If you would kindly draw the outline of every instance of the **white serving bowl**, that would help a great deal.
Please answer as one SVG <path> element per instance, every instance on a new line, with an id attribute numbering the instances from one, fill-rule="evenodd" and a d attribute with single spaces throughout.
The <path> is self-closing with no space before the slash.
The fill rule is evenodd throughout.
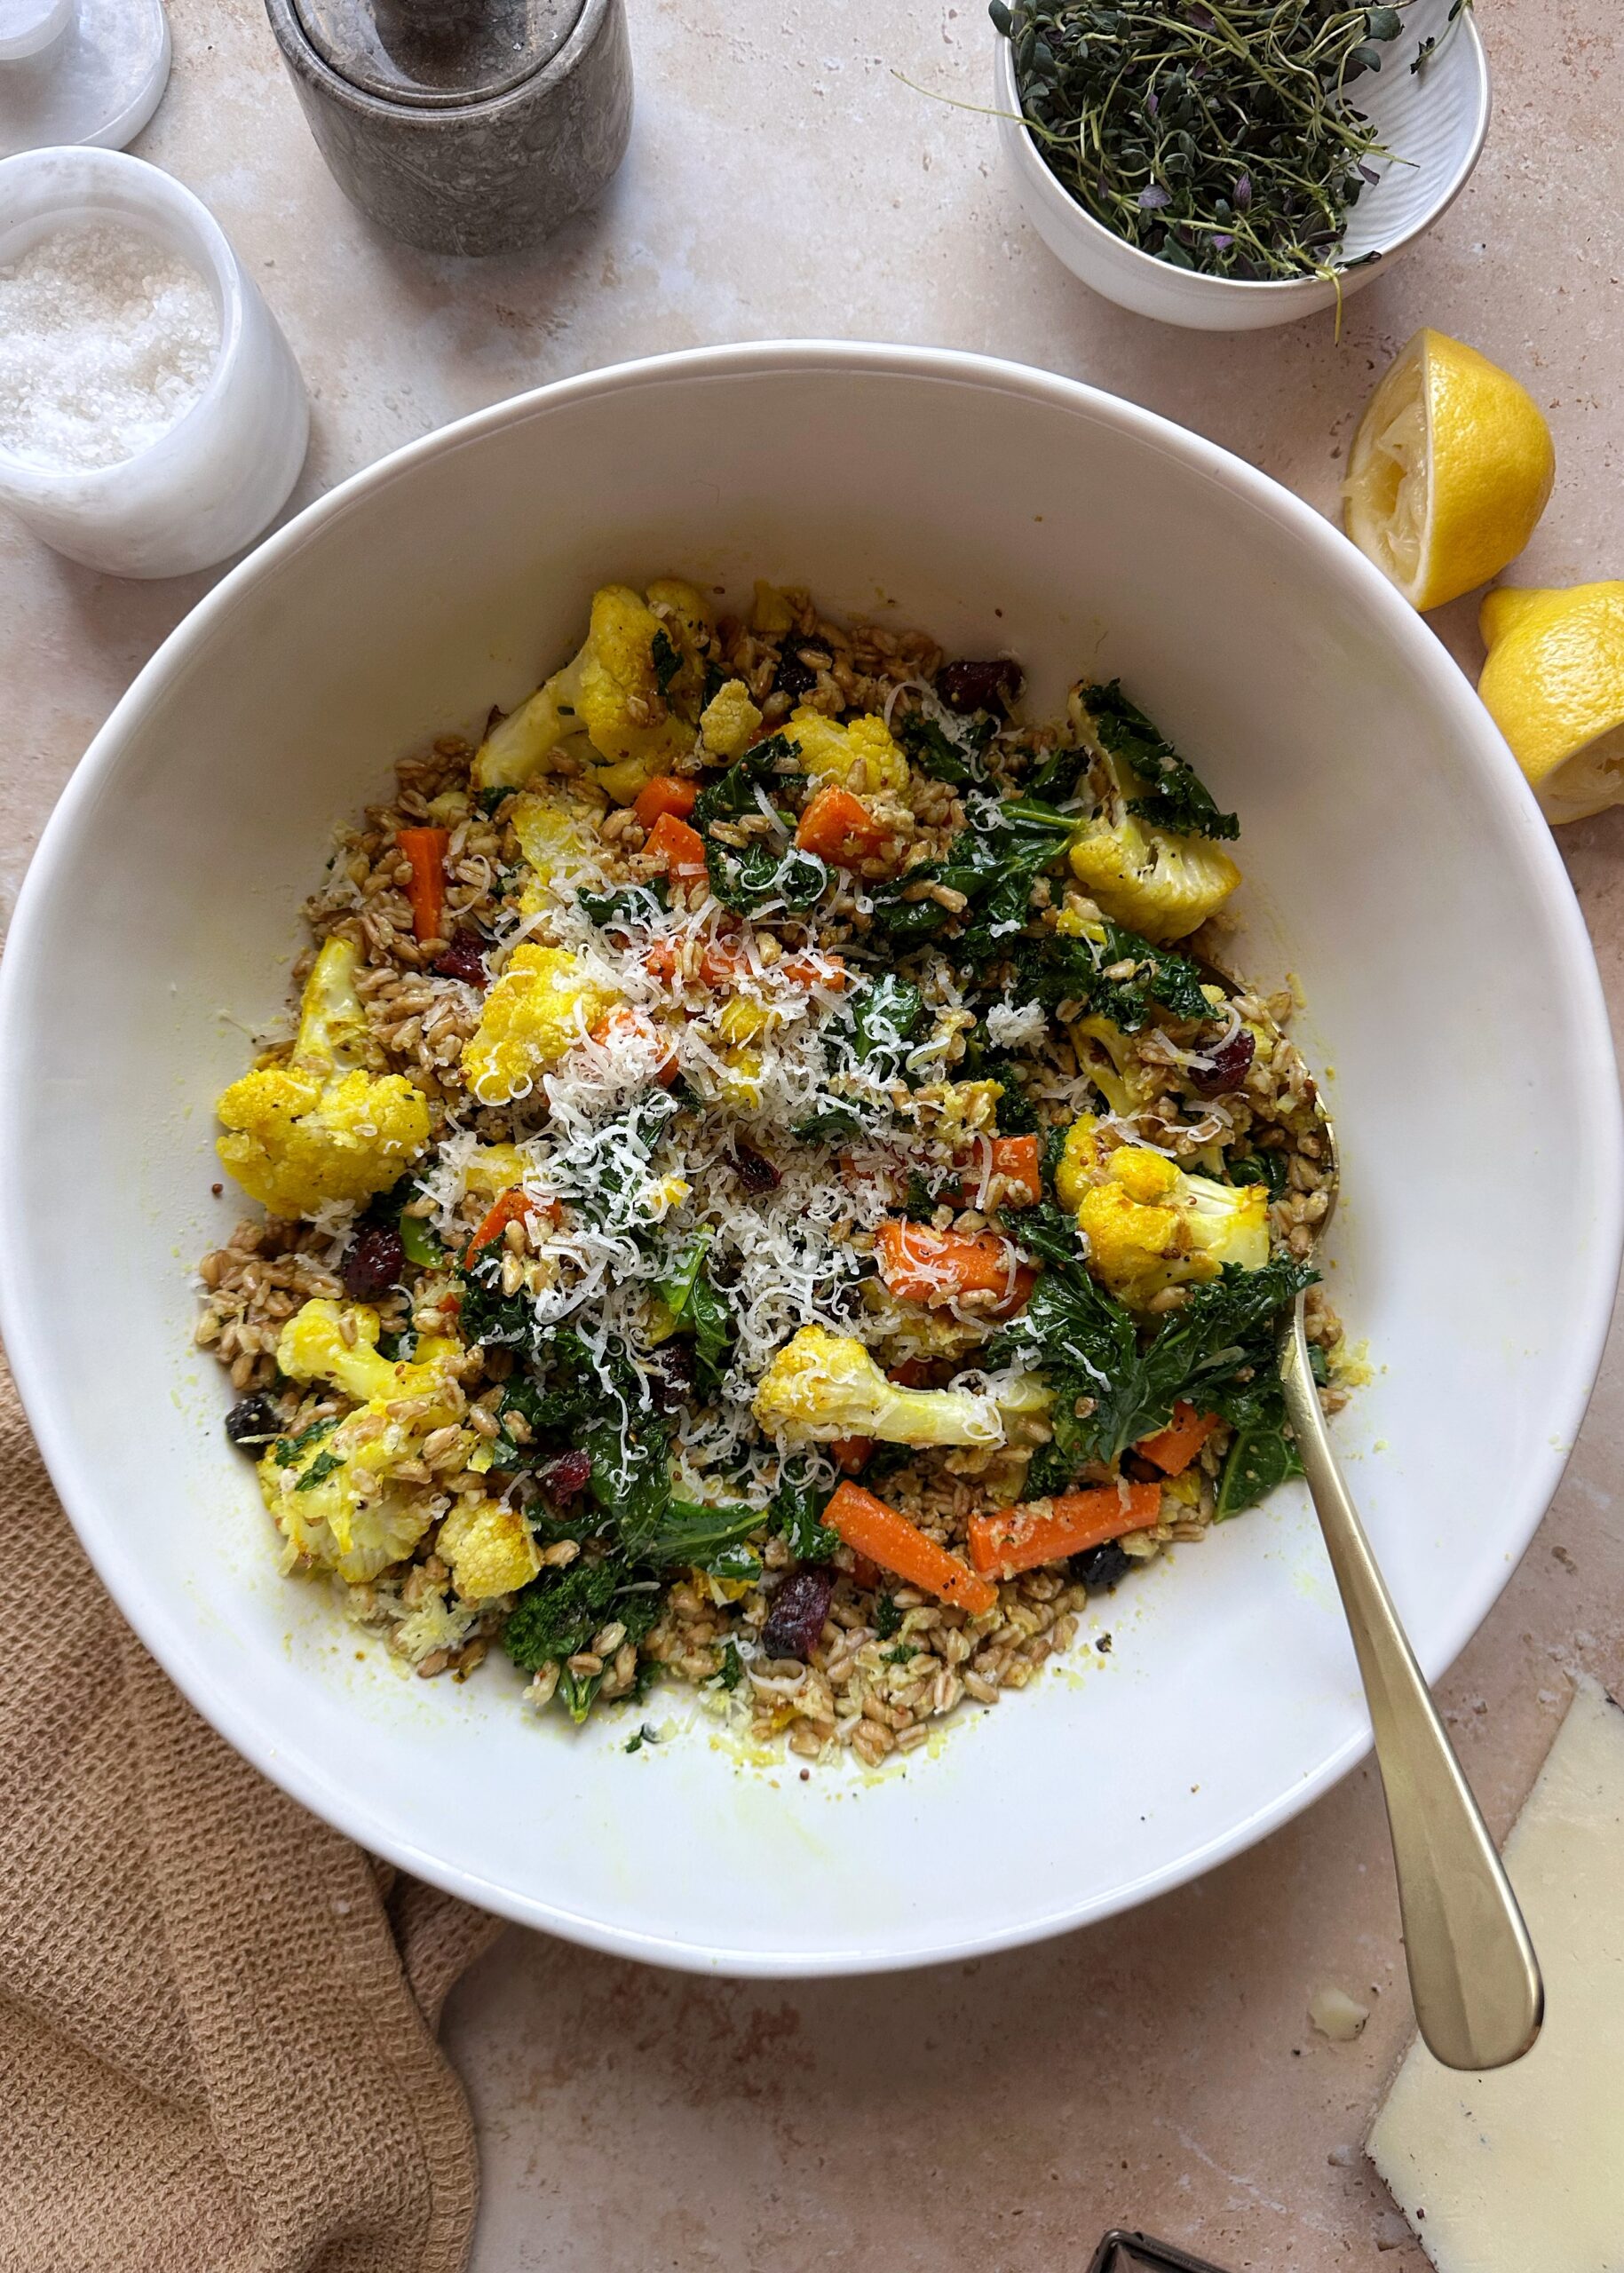
<path id="1" fill-rule="evenodd" d="M 26 881 L 0 988 L 0 1251 L 9 1352 L 49 1466 L 87 1548 L 129 1620 L 198 1707 L 268 1776 L 374 1851 L 511 1917 L 619 1952 L 696 1968 L 773 1975 L 898 1967 L 1012 1944 L 1122 1909 L 1212 1865 L 1291 1816 L 1359 1759 L 1369 1736 L 1352 1659 L 1311 1515 L 1295 1488 L 1124 1587 L 1094 1621 L 1115 1635 L 877 1777 L 752 1764 L 697 1730 L 625 1757 L 634 1719 L 605 1713 L 581 1732 L 519 1709 L 519 1680 L 499 1660 L 466 1685 L 408 1681 L 337 1615 L 327 1589 L 282 1580 L 250 1466 L 224 1440 L 225 1380 L 191 1344 L 191 1262 L 230 1228 L 237 1201 L 213 1198 L 212 1097 L 244 1065 L 247 1031 L 276 1011 L 334 820 L 383 788 L 400 752 L 520 697 L 575 642 L 595 583 L 682 571 L 743 596 L 753 576 L 810 582 L 828 605 L 933 628 L 952 652 L 1024 656 L 1040 714 L 1076 675 L 1118 675 L 1243 815 L 1245 964 L 1305 986 L 1304 1043 L 1328 1079 L 1346 1160 L 1331 1279 L 1374 1375 L 1336 1432 L 1423 1664 L 1447 1665 L 1506 1582 L 1559 1477 L 1598 1363 L 1620 1248 L 1620 1123 L 1607 1025 L 1587 936 L 1551 837 L 1503 744 L 1448 657 L 1376 571 L 1312 511 L 1235 458 L 1130 405 L 1037 371 L 946 352 L 813 343 L 701 351 L 592 374 L 501 405 L 394 454 L 309 509 L 204 598 L 138 678 L 70 781 Z M 665 1690 L 646 1715 L 688 1717 L 687 1692 Z"/>
<path id="2" fill-rule="evenodd" d="M 1366 286 L 1440 218 L 1463 188 L 1481 154 L 1491 115 L 1490 82 L 1482 40 L 1470 13 L 1449 21 L 1450 0 L 1416 0 L 1381 72 L 1360 79 L 1352 96 L 1395 162 L 1374 162 L 1381 178 L 1362 193 L 1349 218 L 1342 257 L 1364 264 L 1346 268 L 1338 283 L 1319 278 L 1243 281 L 1178 269 L 1129 244 L 1092 217 L 1052 173 L 1023 118 L 1010 39 L 996 38 L 994 87 L 1000 136 L 1028 216 L 1049 249 L 1073 273 L 1100 294 L 1137 313 L 1187 329 L 1240 332 L 1288 322 L 1330 307 Z M 1439 47 L 1419 75 L 1409 68 L 1422 37 L 1437 36 Z"/>

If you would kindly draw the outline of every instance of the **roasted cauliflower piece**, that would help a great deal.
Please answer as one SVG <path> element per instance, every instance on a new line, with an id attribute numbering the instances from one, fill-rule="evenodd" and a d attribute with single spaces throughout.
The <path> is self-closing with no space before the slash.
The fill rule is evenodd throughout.
<path id="1" fill-rule="evenodd" d="M 352 1060 L 365 1043 L 368 1027 L 353 980 L 359 953 L 348 940 L 332 937 L 321 947 L 305 989 L 295 1048 L 286 1062 L 256 1069 L 227 1087 L 215 1107 L 226 1132 L 216 1142 L 219 1160 L 242 1187 L 274 1216 L 296 1219 L 315 1216 L 328 1204 L 358 1206 L 393 1184 L 429 1142 L 429 1108 L 421 1092 L 401 1074 L 376 1075 Z"/>
<path id="2" fill-rule="evenodd" d="M 598 779 L 618 802 L 630 802 L 643 780 L 693 750 L 710 623 L 709 606 L 695 587 L 663 579 L 651 587 L 648 600 L 626 585 L 606 585 L 593 594 L 587 639 L 574 658 L 491 731 L 476 756 L 472 775 L 475 788 L 519 787 L 531 780 L 566 741 L 582 733 L 604 765 Z"/>
<path id="3" fill-rule="evenodd" d="M 542 1567 L 541 1552 L 521 1511 L 497 1501 L 487 1499 L 476 1501 L 459 1501 L 446 1517 L 437 1538 L 435 1550 L 449 1566 L 456 1593 L 467 1601 L 481 1601 L 516 1591 L 538 1574 Z"/>
<path id="4" fill-rule="evenodd" d="M 701 737 L 706 752 L 713 758 L 729 762 L 740 757 L 759 733 L 764 716 L 752 699 L 744 680 L 735 678 L 725 681 L 702 711 L 700 722 Z"/>
<path id="5" fill-rule="evenodd" d="M 862 1341 L 810 1324 L 800 1328 L 772 1360 L 757 1386 L 752 1410 L 762 1429 L 788 1441 L 827 1441 L 856 1435 L 911 1445 L 996 1445 L 1003 1441 L 1006 1424 L 993 1396 L 964 1390 L 913 1390 L 887 1381 Z"/>
<path id="6" fill-rule="evenodd" d="M 837 783 L 860 797 L 884 793 L 899 796 L 909 784 L 909 763 L 880 716 L 861 716 L 842 725 L 814 709 L 799 706 L 780 731 L 798 753 L 805 774 L 820 784 Z"/>
<path id="7" fill-rule="evenodd" d="M 566 950 L 521 944 L 511 954 L 507 968 L 487 993 L 479 1024 L 463 1049 L 461 1063 L 470 1089 L 481 1105 L 504 1104 L 528 1094 L 539 1075 L 558 1063 L 621 998 L 592 979 L 580 958 Z"/>
<path id="8" fill-rule="evenodd" d="M 1056 1189 L 1062 1204 L 1073 1209 L 1087 1247 L 1089 1271 L 1112 1293 L 1131 1308 L 1144 1308 L 1169 1287 L 1202 1284 L 1216 1278 L 1224 1263 L 1256 1271 L 1269 1261 L 1268 1193 L 1262 1185 L 1232 1187 L 1203 1176 L 1188 1175 L 1161 1153 L 1132 1144 L 1109 1147 L 1094 1116 L 1083 1115 L 1072 1124 L 1056 1174 Z"/>
<path id="9" fill-rule="evenodd" d="M 276 1350 L 279 1368 L 296 1382 L 325 1381 L 358 1401 L 355 1410 L 336 1422 L 273 1444 L 257 1465 L 262 1496 L 288 1543 L 289 1561 L 300 1558 L 335 1572 L 350 1584 L 363 1584 L 411 1551 L 432 1519 L 436 1502 L 419 1465 L 424 1442 L 436 1429 L 454 1425 L 459 1406 L 447 1361 L 458 1346 L 449 1340 L 425 1340 L 415 1362 L 392 1363 L 377 1351 L 378 1316 L 370 1306 L 310 1301 L 283 1327 Z"/>
<path id="10" fill-rule="evenodd" d="M 1174 835 L 1151 828 L 1122 809 L 1113 818 L 1097 816 L 1083 825 L 1071 841 L 1068 856 L 1073 873 L 1106 915 L 1160 946 L 1187 937 L 1216 911 L 1241 881 L 1240 870 L 1221 849 L 1201 837 Z"/>

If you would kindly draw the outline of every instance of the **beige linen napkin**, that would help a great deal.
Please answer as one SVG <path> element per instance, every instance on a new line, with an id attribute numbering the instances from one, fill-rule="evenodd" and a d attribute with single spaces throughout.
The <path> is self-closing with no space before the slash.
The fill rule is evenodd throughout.
<path id="1" fill-rule="evenodd" d="M 478 2191 L 469 2110 L 433 2033 L 450 1984 L 498 1930 L 497 1922 L 381 1865 L 266 1783 L 205 1725 L 136 1641 L 99 1585 L 55 1499 L 0 1359 L 0 1508 L 4 1511 L 9 1642 L 0 1687 L 0 2267 L 14 2273 L 449 2273 L 464 2264 Z"/>

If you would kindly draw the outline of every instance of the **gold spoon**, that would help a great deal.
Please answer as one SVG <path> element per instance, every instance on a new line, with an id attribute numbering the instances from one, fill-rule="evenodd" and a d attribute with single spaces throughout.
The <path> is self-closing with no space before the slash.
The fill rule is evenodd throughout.
<path id="1" fill-rule="evenodd" d="M 1352 1636 L 1368 1707 L 1389 1821 L 1412 1999 L 1420 2033 L 1437 2060 L 1451 2069 L 1477 2071 L 1509 2064 L 1528 2051 L 1542 2024 L 1543 1991 L 1540 1969 L 1520 1909 L 1403 1628 L 1356 1509 L 1338 1469 L 1311 1366 L 1303 1294 L 1281 1320 L 1278 1353 L 1287 1409 Z M 1318 1245 L 1335 1209 L 1339 1180 L 1335 1131 L 1320 1108 L 1317 1116 L 1327 1144 L 1328 1205 L 1314 1232 Z"/>

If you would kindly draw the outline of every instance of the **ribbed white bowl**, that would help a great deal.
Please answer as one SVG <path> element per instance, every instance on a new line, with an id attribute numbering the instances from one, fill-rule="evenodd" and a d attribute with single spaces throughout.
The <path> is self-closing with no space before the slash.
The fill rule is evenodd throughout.
<path id="1" fill-rule="evenodd" d="M 1469 180 L 1486 138 L 1491 105 L 1488 67 L 1480 38 L 1470 14 L 1448 25 L 1449 0 L 1416 0 L 1382 71 L 1359 82 L 1359 104 L 1393 159 L 1375 163 L 1381 178 L 1364 192 L 1351 214 L 1342 257 L 1365 265 L 1347 268 L 1339 281 L 1343 298 L 1361 289 L 1440 218 Z M 1240 281 L 1179 269 L 1129 244 L 1089 215 L 1050 170 L 1021 115 L 1010 42 L 1002 36 L 996 42 L 995 98 L 1001 136 L 1030 218 L 1050 250 L 1084 283 L 1132 312 L 1188 329 L 1239 331 L 1284 324 L 1335 305 L 1339 286 L 1317 277 L 1273 281 Z M 1409 68 L 1422 39 L 1437 36 L 1439 47 L 1419 75 Z"/>

